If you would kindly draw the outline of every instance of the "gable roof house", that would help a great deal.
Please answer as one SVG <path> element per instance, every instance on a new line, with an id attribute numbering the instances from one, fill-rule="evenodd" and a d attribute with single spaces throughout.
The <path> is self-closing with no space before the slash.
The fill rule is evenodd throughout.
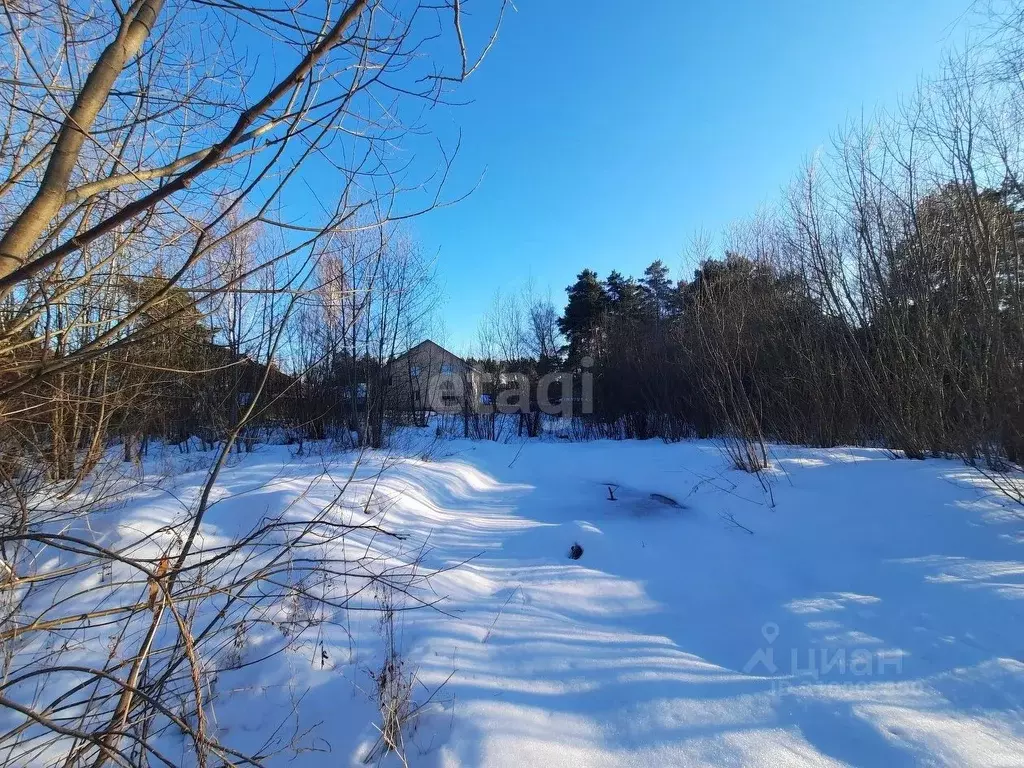
<path id="1" fill-rule="evenodd" d="M 461 358 L 428 339 L 417 344 L 388 363 L 386 377 L 388 388 L 388 407 L 394 410 L 416 412 L 459 413 L 475 404 L 477 394 L 481 388 L 481 372 Z"/>

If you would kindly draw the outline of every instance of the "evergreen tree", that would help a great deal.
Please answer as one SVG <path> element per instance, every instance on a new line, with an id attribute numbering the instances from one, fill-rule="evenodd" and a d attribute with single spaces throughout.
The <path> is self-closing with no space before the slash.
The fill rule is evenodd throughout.
<path id="1" fill-rule="evenodd" d="M 640 286 L 634 278 L 627 278 L 614 269 L 605 280 L 605 288 L 610 312 L 620 318 L 633 319 L 639 319 L 642 314 L 644 303 L 644 294 Z"/>
<path id="2" fill-rule="evenodd" d="M 689 289 L 689 284 L 684 280 L 679 280 L 673 288 L 669 296 L 668 314 L 670 318 L 677 320 L 681 317 L 685 307 L 686 299 Z"/>
<path id="3" fill-rule="evenodd" d="M 579 273 L 576 283 L 566 288 L 568 300 L 564 315 L 558 321 L 559 330 L 568 341 L 568 354 L 570 364 L 574 364 L 587 355 L 598 357 L 600 335 L 605 313 L 608 308 L 608 298 L 595 271 L 586 269 Z"/>
<path id="4" fill-rule="evenodd" d="M 648 315 L 654 319 L 661 319 L 667 317 L 670 313 L 672 302 L 673 286 L 669 274 L 669 268 L 659 259 L 646 268 L 641 284 Z"/>

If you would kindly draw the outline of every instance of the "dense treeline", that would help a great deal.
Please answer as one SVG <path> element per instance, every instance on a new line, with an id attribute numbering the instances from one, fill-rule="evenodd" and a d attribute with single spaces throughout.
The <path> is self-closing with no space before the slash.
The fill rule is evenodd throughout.
<path id="1" fill-rule="evenodd" d="M 950 184 L 918 201 L 892 241 L 878 244 L 878 260 L 858 248 L 857 277 L 824 272 L 829 263 L 837 264 L 843 253 L 827 252 L 816 234 L 761 226 L 745 251 L 730 251 L 724 258 L 704 261 L 690 280 L 668 281 L 664 264 L 655 261 L 638 281 L 613 272 L 604 280 L 585 269 L 568 291 L 568 303 L 559 324 L 566 338 L 570 365 L 589 355 L 597 361 L 594 423 L 624 437 L 736 436 L 756 442 L 766 439 L 815 445 L 874 444 L 901 450 L 909 456 L 943 455 L 984 456 L 990 465 L 1020 460 L 1024 443 L 1022 356 L 1024 352 L 1020 303 L 1022 214 L 1011 190 L 986 191 Z"/>
<path id="2" fill-rule="evenodd" d="M 707 258 L 708 244 L 696 248 L 699 265 L 690 279 L 673 281 L 664 262 L 654 261 L 639 278 L 584 269 L 568 288 L 565 309 L 557 318 L 549 303 L 500 297 L 481 328 L 482 368 L 495 374 L 514 372 L 532 377 L 560 366 L 579 373 L 584 363 L 594 376 L 594 413 L 582 415 L 576 434 L 625 438 L 720 437 L 738 465 L 756 470 L 766 464 L 766 440 L 825 446 L 852 444 L 884 446 L 910 457 L 960 456 L 989 470 L 1001 470 L 1024 459 L 1024 314 L 1022 310 L 1024 199 L 1005 145 L 987 155 L 1008 158 L 1004 166 L 988 162 L 985 175 L 955 148 L 994 140 L 981 123 L 955 126 L 956 143 L 932 144 L 927 164 L 895 164 L 893 154 L 911 143 L 918 152 L 947 133 L 922 121 L 909 135 L 852 133 L 843 139 L 830 174 L 820 167 L 808 169 L 780 210 L 736 229 L 722 258 Z M 998 187 L 969 182 L 998 172 L 1002 174 Z M 542 345 L 557 330 L 565 344 Z M 937 90 L 931 97 L 954 98 L 959 91 Z"/>
<path id="3" fill-rule="evenodd" d="M 1019 76 L 1024 67 L 1019 47 L 1021 16 L 1019 10 L 1001 21 L 994 47 L 950 59 L 942 77 L 878 126 L 852 128 L 836 142 L 836 151 L 803 172 L 785 202 L 730 234 L 724 256 L 710 259 L 706 242 L 693 249 L 699 266 L 690 280 L 670 281 L 664 263 L 654 262 L 639 279 L 584 270 L 567 290 L 568 302 L 560 322 L 570 366 L 589 356 L 597 360 L 594 427 L 603 433 L 631 437 L 726 436 L 738 463 L 756 468 L 763 464 L 765 439 L 818 445 L 865 444 L 886 446 L 910 457 L 959 455 L 993 470 L 1024 460 L 1024 315 L 1022 311 L 1024 220 L 1020 118 L 1024 105 Z"/>

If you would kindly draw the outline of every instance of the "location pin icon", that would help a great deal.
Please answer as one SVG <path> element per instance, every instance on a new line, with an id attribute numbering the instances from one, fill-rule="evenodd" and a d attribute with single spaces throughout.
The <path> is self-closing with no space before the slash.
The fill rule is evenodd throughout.
<path id="1" fill-rule="evenodd" d="M 779 626 L 773 622 L 769 622 L 764 624 L 761 631 L 763 636 L 770 646 L 775 640 L 776 640 L 780 633 Z"/>

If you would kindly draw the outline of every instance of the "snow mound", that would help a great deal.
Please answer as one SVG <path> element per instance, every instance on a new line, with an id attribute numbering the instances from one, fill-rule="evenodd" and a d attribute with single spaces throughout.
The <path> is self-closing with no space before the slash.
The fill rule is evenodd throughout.
<path id="1" fill-rule="evenodd" d="M 356 483 L 345 501 L 360 515 L 365 494 L 380 494 L 370 514 L 409 537 L 400 543 L 352 539 L 348 546 L 374 546 L 389 558 L 422 554 L 425 568 L 437 569 L 424 596 L 435 608 L 402 612 L 402 652 L 416 671 L 416 702 L 428 702 L 406 736 L 411 766 L 643 766 L 1024 765 L 1024 522 L 982 480 L 954 461 L 894 461 L 881 451 L 774 448 L 771 494 L 752 476 L 730 470 L 713 443 L 607 442 L 504 445 L 458 441 L 434 461 L 399 461 L 369 488 Z M 357 765 L 377 739 L 367 674 L 380 660 L 372 612 L 352 612 L 323 627 L 307 648 L 220 677 L 214 705 L 219 738 L 236 748 L 255 747 L 285 721 L 306 747 L 289 766 Z M 253 511 L 280 508 L 302 491 L 310 505 L 332 498 L 333 487 L 306 489 L 323 459 L 294 460 L 284 448 L 267 448 L 224 472 L 225 495 L 211 515 L 208 536 L 230 536 Z M 167 519 L 168 501 L 151 492 L 125 508 L 119 525 L 137 531 Z M 177 496 L 202 479 L 199 474 L 176 479 Z M 351 469 L 354 458 L 339 455 L 337 477 Z M 574 563 L 565 554 L 575 541 L 585 554 Z M 315 641 L 330 661 L 309 653 Z"/>

